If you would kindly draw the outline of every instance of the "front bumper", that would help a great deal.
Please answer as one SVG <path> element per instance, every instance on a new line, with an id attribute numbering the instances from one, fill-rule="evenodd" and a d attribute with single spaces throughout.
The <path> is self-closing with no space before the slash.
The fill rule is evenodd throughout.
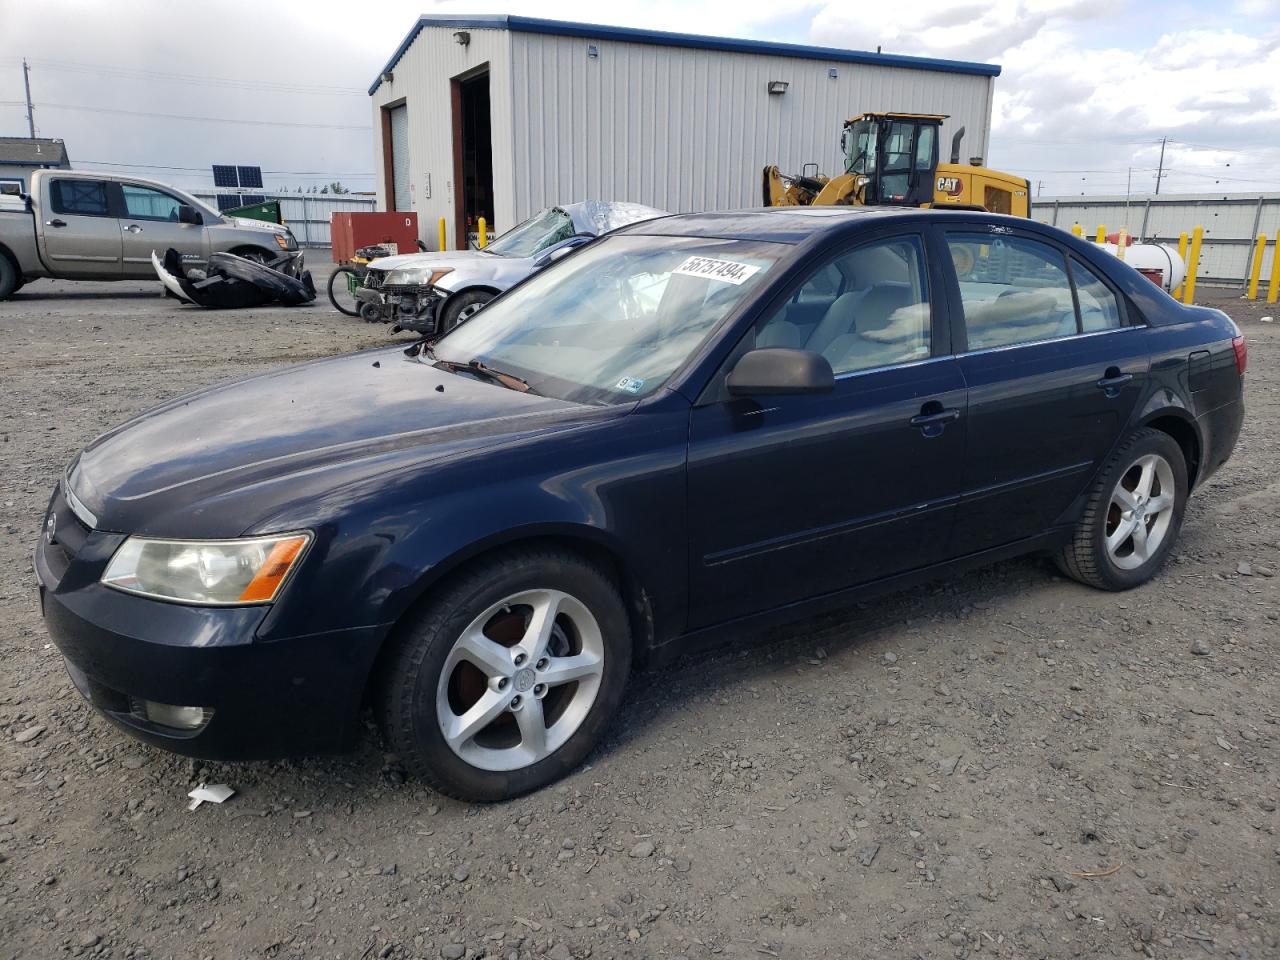
<path id="1" fill-rule="evenodd" d="M 428 334 L 436 332 L 440 307 L 443 299 L 438 291 L 428 285 L 412 284 L 385 284 L 381 282 L 382 274 L 377 271 L 371 271 L 366 275 L 365 284 L 356 290 L 355 297 L 358 302 L 375 306 L 384 319 L 396 323 L 403 329 Z"/>
<path id="2" fill-rule="evenodd" d="M 73 515 L 59 492 L 51 505 L 56 541 L 42 536 L 34 556 L 42 610 L 49 634 L 65 658 L 75 687 L 103 714 L 134 737 L 181 754 L 216 760 L 265 759 L 349 749 L 359 739 L 361 696 L 384 631 L 375 627 L 265 641 L 256 638 L 269 607 L 195 607 L 129 595 L 102 585 L 98 578 L 124 536 L 90 530 Z M 149 722 L 137 706 L 144 699 L 163 704 L 205 707 L 208 722 L 194 731 Z"/>

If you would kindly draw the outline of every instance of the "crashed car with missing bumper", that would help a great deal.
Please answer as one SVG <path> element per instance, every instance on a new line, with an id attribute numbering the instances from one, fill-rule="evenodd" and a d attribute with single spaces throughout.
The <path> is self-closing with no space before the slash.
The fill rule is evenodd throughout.
<path id="1" fill-rule="evenodd" d="M 428 334 L 443 333 L 469 317 L 493 298 L 571 250 L 607 232 L 635 223 L 668 215 L 665 211 L 629 202 L 588 200 L 544 209 L 481 248 L 463 251 L 408 254 L 383 258 L 370 263 L 362 285 L 355 294 L 363 318 L 372 322 L 394 322 L 398 328 Z"/>

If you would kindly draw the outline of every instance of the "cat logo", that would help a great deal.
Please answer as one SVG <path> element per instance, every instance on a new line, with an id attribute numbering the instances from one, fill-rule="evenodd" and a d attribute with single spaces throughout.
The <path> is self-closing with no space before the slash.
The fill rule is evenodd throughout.
<path id="1" fill-rule="evenodd" d="M 938 176 L 936 184 L 936 192 L 940 194 L 944 194 L 951 197 L 958 197 L 963 193 L 964 185 L 961 178 L 954 176 Z"/>

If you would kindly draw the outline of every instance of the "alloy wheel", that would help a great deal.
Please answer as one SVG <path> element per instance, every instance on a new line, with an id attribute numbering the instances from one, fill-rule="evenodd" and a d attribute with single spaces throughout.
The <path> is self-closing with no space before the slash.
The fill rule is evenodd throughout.
<path id="1" fill-rule="evenodd" d="M 1141 566 L 1157 553 L 1167 536 L 1173 520 L 1176 490 L 1173 471 L 1167 460 L 1157 453 L 1140 456 L 1124 473 L 1111 494 L 1104 534 L 1107 553 L 1113 563 L 1120 569 L 1131 570 Z"/>
<path id="2" fill-rule="evenodd" d="M 604 641 L 596 619 L 585 605 L 565 592 L 547 589 L 521 591 L 494 604 L 474 618 L 454 643 L 440 673 L 436 695 L 437 720 L 445 742 L 461 759 L 482 770 L 512 771 L 531 766 L 558 750 L 579 729 L 597 698 L 604 669 Z"/>

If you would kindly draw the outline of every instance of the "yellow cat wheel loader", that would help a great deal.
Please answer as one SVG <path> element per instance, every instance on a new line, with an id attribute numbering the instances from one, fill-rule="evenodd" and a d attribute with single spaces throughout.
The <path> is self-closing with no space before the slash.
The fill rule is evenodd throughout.
<path id="1" fill-rule="evenodd" d="M 960 161 L 960 144 L 965 131 L 962 126 L 953 136 L 950 163 L 939 163 L 939 135 L 945 115 L 890 113 L 866 113 L 845 123 L 840 140 L 845 172 L 830 178 L 817 174 L 783 175 L 777 166 L 767 166 L 763 173 L 763 201 L 766 206 L 819 205 L 890 205 L 984 210 L 1024 217 L 1030 217 L 1030 184 L 1026 179 L 985 167 L 979 157 L 964 165 Z"/>

